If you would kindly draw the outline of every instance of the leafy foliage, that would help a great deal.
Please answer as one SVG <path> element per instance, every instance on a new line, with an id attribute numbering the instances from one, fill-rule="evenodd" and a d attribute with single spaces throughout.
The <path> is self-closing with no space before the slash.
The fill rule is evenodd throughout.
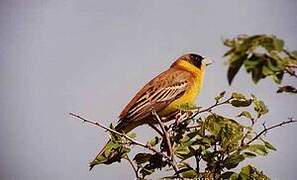
<path id="1" fill-rule="evenodd" d="M 226 92 L 219 94 L 216 99 L 216 106 L 223 105 L 228 105 L 241 113 L 234 117 L 228 117 L 216 113 L 211 109 L 208 111 L 201 110 L 197 112 L 195 117 L 183 119 L 181 122 L 176 122 L 167 127 L 167 131 L 171 141 L 174 158 L 177 160 L 178 171 L 165 178 L 178 178 L 177 174 L 182 178 L 226 178 L 235 179 L 239 177 L 243 179 L 250 179 L 247 177 L 267 177 L 252 166 L 245 166 L 238 174 L 233 170 L 246 159 L 261 156 L 266 156 L 272 151 L 276 150 L 268 141 L 264 140 L 262 136 L 253 140 L 257 133 L 252 130 L 255 123 L 260 121 L 260 118 L 268 112 L 266 105 L 254 95 L 246 96 L 240 93 L 232 93 L 229 98 L 225 98 Z M 159 170 L 166 169 L 171 170 L 172 166 L 162 154 L 158 153 L 138 152 L 133 159 L 137 167 L 137 172 L 144 178 Z M 113 135 L 111 136 L 116 145 L 110 144 L 108 149 L 119 148 L 119 147 L 129 149 L 128 151 L 122 151 L 120 158 L 126 157 L 130 151 L 130 147 L 127 147 L 127 142 L 123 142 L 123 138 Z M 168 147 L 162 137 L 155 136 L 146 144 L 153 147 L 160 148 L 159 152 L 166 154 Z M 249 124 L 248 121 L 242 121 L 242 116 L 251 120 Z M 117 162 L 120 160 L 115 158 L 113 162 Z M 184 111 L 180 113 L 189 113 L 189 111 Z M 105 154 L 106 158 L 111 155 Z M 191 165 L 195 161 L 196 165 Z M 113 151 L 107 151 L 109 154 Z"/>
<path id="2" fill-rule="evenodd" d="M 131 150 L 131 146 L 130 148 L 131 142 L 126 139 L 127 138 L 122 137 L 119 135 L 114 133 L 110 133 L 110 139 L 108 143 L 106 145 L 104 149 L 105 150 L 103 154 L 99 154 L 95 159 L 95 160 L 90 163 L 90 165 L 91 169 L 92 169 L 94 165 L 103 163 L 108 164 L 110 164 L 114 162 L 120 162 L 122 158 L 124 158 L 128 152 L 129 153 Z M 136 139 L 136 134 L 132 132 L 126 135 L 134 139 L 135 137 Z M 110 128 L 111 129 L 115 130 L 114 129 L 111 123 Z"/>
<path id="3" fill-rule="evenodd" d="M 257 180 L 255 179 L 264 180 L 269 180 L 269 178 L 265 175 L 264 175 L 262 171 L 260 171 L 254 167 L 250 165 L 246 165 L 248 166 L 243 167 L 238 175 L 237 173 L 230 171 L 226 172 L 221 175 L 220 178 L 222 179 L 239 180 L 237 179 L 244 180 Z"/>
<path id="4" fill-rule="evenodd" d="M 243 35 L 236 38 L 224 40 L 224 45 L 230 49 L 223 55 L 228 58 L 227 64 L 229 65 L 227 74 L 228 78 L 229 84 L 231 84 L 234 78 L 242 66 L 244 66 L 247 72 L 251 74 L 252 79 L 254 83 L 258 83 L 262 79 L 267 77 L 271 77 L 274 82 L 281 85 L 285 73 L 296 78 L 295 70 L 297 67 L 297 56 L 296 51 L 290 51 L 285 49 L 283 40 L 276 37 L 272 35 L 257 35 L 251 36 Z M 289 92 L 296 93 L 296 89 L 294 88 L 280 88 L 277 92 Z M 291 85 L 286 87 L 292 87 Z"/>

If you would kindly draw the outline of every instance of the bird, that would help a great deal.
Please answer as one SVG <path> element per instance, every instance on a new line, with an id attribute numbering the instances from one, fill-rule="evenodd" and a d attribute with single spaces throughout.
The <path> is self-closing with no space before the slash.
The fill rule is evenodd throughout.
<path id="1" fill-rule="evenodd" d="M 116 131 L 123 133 L 127 133 L 139 126 L 146 124 L 150 125 L 159 123 L 153 116 L 152 111 L 153 109 L 162 119 L 165 123 L 171 119 L 165 117 L 171 117 L 179 111 L 180 107 L 185 104 L 192 104 L 194 103 L 202 88 L 206 66 L 207 66 L 213 62 L 209 59 L 193 53 L 188 53 L 181 56 L 166 70 L 154 78 L 141 88 L 125 107 L 120 114 L 118 123 L 115 128 Z M 111 141 L 109 140 L 96 157 L 90 164 L 90 171 L 95 165 L 102 164 L 110 164 L 119 158 L 117 152 L 108 153 L 108 157 L 106 157 L 106 147 Z"/>

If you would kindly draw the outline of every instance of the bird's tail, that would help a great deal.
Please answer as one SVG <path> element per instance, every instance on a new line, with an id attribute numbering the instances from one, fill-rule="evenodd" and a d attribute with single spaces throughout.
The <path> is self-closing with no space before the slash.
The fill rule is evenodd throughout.
<path id="1" fill-rule="evenodd" d="M 123 146 L 120 147 L 114 142 L 110 139 L 102 149 L 96 157 L 91 163 L 90 161 L 90 171 L 95 165 L 102 164 L 110 164 L 117 161 L 121 161 L 120 160 L 125 151 L 125 150 Z M 115 130 L 121 133 L 127 133 L 134 129 L 136 127 L 142 124 L 140 123 L 135 122 L 131 123 L 126 123 L 127 121 L 122 120 L 115 128 Z"/>

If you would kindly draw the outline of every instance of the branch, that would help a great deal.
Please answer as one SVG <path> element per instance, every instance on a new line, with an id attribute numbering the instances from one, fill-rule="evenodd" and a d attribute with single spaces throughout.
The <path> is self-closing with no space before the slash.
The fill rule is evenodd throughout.
<path id="1" fill-rule="evenodd" d="M 148 124 L 151 128 L 155 130 L 159 135 L 163 137 L 163 133 L 154 125 L 152 124 Z"/>
<path id="2" fill-rule="evenodd" d="M 155 153 L 161 155 L 164 159 L 165 157 L 166 162 L 170 164 L 172 167 L 176 167 L 174 163 L 172 161 L 170 157 L 165 154 L 162 153 L 158 151 L 154 148 L 147 144 L 144 144 L 138 141 L 137 141 L 130 137 L 125 134 L 119 132 L 115 130 L 109 128 L 97 122 L 92 121 L 78 115 L 74 113 L 70 112 L 69 115 L 74 117 L 78 119 L 84 121 L 82 122 L 87 123 L 101 128 L 110 132 L 118 135 L 130 141 L 132 144 L 137 145 L 144 148 L 149 150 Z M 178 172 L 178 170 L 176 169 L 174 169 L 177 174 Z"/>
<path id="3" fill-rule="evenodd" d="M 207 108 L 200 111 L 199 110 L 193 115 L 188 119 L 191 119 L 195 117 L 199 114 L 204 112 L 208 112 L 212 110 L 214 108 L 218 106 L 225 105 L 223 104 L 228 104 L 232 98 L 232 97 L 228 98 L 227 100 L 220 102 L 216 101 L 216 103 Z"/>
<path id="4" fill-rule="evenodd" d="M 168 147 L 169 153 L 169 157 L 172 157 L 172 147 L 171 143 L 170 138 L 167 131 L 166 131 L 165 127 L 160 118 L 154 109 L 153 108 L 152 113 L 156 118 L 160 126 L 163 133 L 163 135 L 166 141 Z"/>
<path id="5" fill-rule="evenodd" d="M 199 174 L 200 170 L 200 162 L 201 158 L 199 155 L 199 158 L 196 154 L 194 157 L 195 157 L 196 165 L 196 170 Z"/>
<path id="6" fill-rule="evenodd" d="M 281 127 L 281 126 L 292 123 L 296 123 L 297 121 L 297 120 L 292 119 L 294 118 L 289 118 L 289 120 L 281 122 L 282 123 L 277 124 L 267 128 L 264 123 L 263 125 L 264 129 L 259 133 L 251 140 L 247 142 L 247 146 L 248 145 L 259 138 L 261 135 L 265 134 L 269 131 L 275 128 Z"/>
<path id="7" fill-rule="evenodd" d="M 288 50 L 285 49 L 282 51 L 292 59 L 297 60 L 297 58 L 291 54 Z"/>
<path id="8" fill-rule="evenodd" d="M 285 72 L 286 72 L 290 75 L 296 78 L 297 78 L 297 74 L 295 72 L 292 68 L 293 67 L 289 67 L 289 66 L 285 68 Z"/>
<path id="9" fill-rule="evenodd" d="M 129 162 L 135 174 L 136 178 L 136 180 L 140 179 L 139 175 L 138 174 L 138 170 L 135 166 L 131 159 L 130 159 L 128 155 L 126 155 L 125 159 Z"/>
<path id="10" fill-rule="evenodd" d="M 74 113 L 70 112 L 69 115 L 79 119 L 83 121 L 85 123 L 91 124 L 95 126 L 99 127 L 110 132 L 118 135 L 130 141 L 134 144 L 141 146 L 145 148 L 147 148 L 146 145 L 143 144 L 126 135 L 115 130 L 109 128 L 105 126 L 98 123 L 99 122 L 94 122 L 80 116 Z"/>
<path id="11" fill-rule="evenodd" d="M 154 109 L 152 109 L 152 113 L 156 118 L 158 122 L 165 137 L 167 144 L 167 145 L 169 152 L 169 156 L 172 162 L 172 166 L 174 170 L 175 171 L 177 176 L 180 177 L 179 173 L 178 172 L 178 168 L 175 161 L 172 149 L 172 146 L 169 135 L 165 128 L 165 127 L 157 113 Z"/>

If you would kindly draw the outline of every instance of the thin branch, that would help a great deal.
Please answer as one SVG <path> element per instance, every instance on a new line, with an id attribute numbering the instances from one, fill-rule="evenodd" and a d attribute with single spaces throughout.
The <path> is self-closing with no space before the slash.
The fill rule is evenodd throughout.
<path id="1" fill-rule="evenodd" d="M 154 125 L 152 124 L 147 124 L 153 129 L 162 137 L 164 136 L 162 132 Z"/>
<path id="2" fill-rule="evenodd" d="M 297 68 L 297 65 L 293 64 L 287 64 L 286 67 L 291 68 Z"/>
<path id="3" fill-rule="evenodd" d="M 163 133 L 163 137 L 164 137 L 167 143 L 169 153 L 169 157 L 172 157 L 172 147 L 171 143 L 170 138 L 167 131 L 166 130 L 164 125 L 161 120 L 159 116 L 153 108 L 152 113 L 156 118 L 158 122 Z"/>
<path id="4" fill-rule="evenodd" d="M 69 115 L 79 119 L 83 121 L 85 123 L 91 124 L 95 126 L 99 127 L 105 130 L 120 136 L 130 141 L 134 144 L 141 146 L 145 148 L 147 148 L 146 145 L 143 144 L 126 135 L 115 130 L 109 128 L 103 125 L 98 123 L 99 122 L 94 122 L 80 116 L 74 113 L 70 112 Z"/>
<path id="5" fill-rule="evenodd" d="M 292 123 L 296 123 L 297 121 L 297 120 L 292 119 L 294 118 L 289 118 L 289 120 L 281 122 L 282 123 L 277 124 L 267 128 L 264 123 L 264 127 L 263 125 L 264 129 L 259 133 L 252 139 L 246 143 L 248 145 L 258 139 L 261 135 L 265 134 L 269 131 L 275 128 L 281 127 L 281 126 Z"/>
<path id="6" fill-rule="evenodd" d="M 207 108 L 200 111 L 199 110 L 193 115 L 188 119 L 191 119 L 195 117 L 199 114 L 205 112 L 209 112 L 214 108 L 218 106 L 225 105 L 223 104 L 228 104 L 232 98 L 231 96 L 230 98 L 229 98 L 224 101 L 220 102 L 216 101 L 216 103 Z"/>
<path id="7" fill-rule="evenodd" d="M 200 163 L 201 157 L 199 156 L 198 158 L 198 155 L 193 156 L 195 157 L 196 165 L 196 170 L 199 174 L 200 170 Z"/>
<path id="8" fill-rule="evenodd" d="M 291 54 L 288 50 L 284 49 L 283 52 L 288 55 L 291 59 L 297 60 L 297 58 Z"/>
<path id="9" fill-rule="evenodd" d="M 137 180 L 140 179 L 138 172 L 138 170 L 135 166 L 133 162 L 129 157 L 130 156 L 126 155 L 125 159 L 128 161 L 132 168 L 135 174 Z"/>
<path id="10" fill-rule="evenodd" d="M 87 123 L 101 128 L 110 132 L 118 135 L 130 141 L 132 144 L 137 145 L 144 148 L 149 150 L 157 154 L 163 156 L 161 157 L 165 158 L 166 162 L 171 165 L 174 169 L 176 174 L 179 176 L 178 173 L 178 169 L 174 167 L 176 167 L 176 166 L 170 157 L 165 154 L 162 153 L 157 150 L 151 146 L 147 144 L 142 143 L 133 139 L 125 134 L 118 132 L 103 125 L 93 121 L 89 120 L 74 113 L 70 112 L 69 115 L 81 120 L 85 123 Z"/>
<path id="11" fill-rule="evenodd" d="M 167 143 L 167 146 L 169 151 L 169 155 L 167 155 L 171 158 L 172 164 L 172 166 L 174 170 L 175 171 L 177 176 L 180 177 L 179 173 L 178 172 L 178 168 L 176 164 L 176 162 L 174 158 L 172 147 L 171 140 L 170 142 L 170 137 L 168 133 L 165 128 L 165 127 L 156 111 L 153 109 L 152 108 L 152 113 L 156 118 L 159 124 L 164 135 L 163 139 L 164 138 L 165 138 Z"/>
<path id="12" fill-rule="evenodd" d="M 94 122 L 80 116 L 71 112 L 69 115 L 79 119 L 86 123 L 99 127 L 106 130 L 110 132 L 118 135 L 130 141 L 132 144 L 137 145 L 150 150 L 158 154 L 163 156 L 165 159 L 170 160 L 170 157 L 162 153 L 161 153 L 152 147 L 148 145 L 135 140 L 128 136 L 122 133 L 120 133 L 112 129 L 108 128 L 103 125 L 99 124 L 98 122 Z"/>
<path id="13" fill-rule="evenodd" d="M 286 67 L 285 69 L 285 73 L 286 72 L 290 75 L 296 78 L 297 78 L 297 74 L 295 72 L 292 68 Z"/>

